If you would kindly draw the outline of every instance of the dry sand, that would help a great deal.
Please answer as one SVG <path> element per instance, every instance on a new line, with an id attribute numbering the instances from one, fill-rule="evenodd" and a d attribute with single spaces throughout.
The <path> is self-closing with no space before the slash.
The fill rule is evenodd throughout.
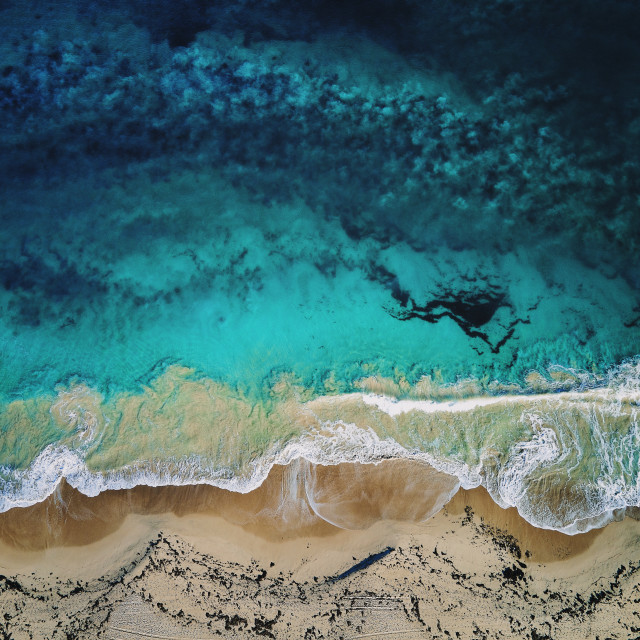
<path id="1" fill-rule="evenodd" d="M 343 518 L 359 530 L 340 529 L 315 516 L 295 482 L 310 469 L 276 468 L 261 488 L 245 496 L 207 487 L 140 488 L 87 498 L 64 484 L 45 503 L 0 514 L 0 638 L 254 638 L 602 638 L 640 638 L 640 523 L 630 518 L 578 537 L 532 528 L 513 510 L 501 510 L 483 490 L 459 491 L 448 505 L 424 523 L 418 520 L 451 491 L 445 477 L 415 463 L 392 461 L 381 464 L 312 468 L 327 498 L 332 487 Z M 430 480 L 432 491 L 420 493 L 417 482 L 402 482 L 419 477 Z M 367 558 L 370 563 L 343 577 L 345 572 Z"/>

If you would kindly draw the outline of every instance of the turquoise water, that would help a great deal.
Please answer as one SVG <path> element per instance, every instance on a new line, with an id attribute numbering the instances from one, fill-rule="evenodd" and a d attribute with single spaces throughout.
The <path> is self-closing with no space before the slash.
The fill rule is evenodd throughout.
<path id="1" fill-rule="evenodd" d="M 351 240 L 337 220 L 326 219 L 299 202 L 263 205 L 213 175 L 186 172 L 157 183 L 145 177 L 129 179 L 123 187 L 104 187 L 73 181 L 32 197 L 47 202 L 45 221 L 25 206 L 18 228 L 4 227 L 3 242 L 7 256 L 4 278 L 17 277 L 3 293 L 5 314 L 2 320 L 2 380 L 6 398 L 44 393 L 76 377 L 102 389 L 132 389 L 161 372 L 167 363 L 181 363 L 233 386 L 255 390 L 279 372 L 292 372 L 319 390 L 331 375 L 341 391 L 353 390 L 353 383 L 369 373 L 405 376 L 410 382 L 438 370 L 447 382 L 466 375 L 518 382 L 532 369 L 544 371 L 551 364 L 602 372 L 633 351 L 638 330 L 628 326 L 631 289 L 621 276 L 610 278 L 564 255 L 540 265 L 550 255 L 540 248 L 519 247 L 506 254 L 487 254 L 475 249 L 453 251 L 445 246 L 419 251 L 404 242 L 391 245 L 373 239 Z M 403 319 L 409 308 L 393 298 L 396 290 L 406 293 L 418 305 L 433 304 L 433 322 L 417 317 Z M 89 201 L 73 202 L 73 193 L 90 194 Z M 482 316 L 475 326 L 464 314 Z M 446 306 L 461 305 L 459 315 Z"/>
<path id="2" fill-rule="evenodd" d="M 465 487 L 483 482 L 501 505 L 514 504 L 537 525 L 563 529 L 593 526 L 637 501 L 635 362 L 640 335 L 637 252 L 640 129 L 634 114 L 638 49 L 626 30 L 637 9 L 624 2 L 606 14 L 610 32 L 602 36 L 598 4 L 582 3 L 578 18 L 565 6 L 550 18 L 537 4 L 522 2 L 510 18 L 499 3 L 457 10 L 454 6 L 374 3 L 362 14 L 355 4 L 316 3 L 292 13 L 286 3 L 234 5 L 232 11 L 187 2 L 164 5 L 79 3 L 59 6 L 8 4 L 2 8 L 0 263 L 0 490 L 3 508 L 41 500 L 65 474 L 87 493 L 134 483 L 214 482 L 244 491 L 286 450 L 334 463 L 343 456 L 376 461 L 375 441 L 363 439 L 356 455 L 342 433 L 337 444 L 320 446 L 322 430 L 348 422 L 396 443 L 393 456 L 425 454 L 427 462 L 453 471 Z M 517 394 L 524 403 L 478 420 L 459 419 L 450 434 L 427 421 L 392 428 L 376 412 L 348 421 L 349 411 L 321 420 L 309 408 L 355 392 L 425 400 Z M 526 465 L 513 447 L 538 450 L 546 428 L 553 428 L 556 455 Z M 536 500 L 547 500 L 547 514 L 527 493 L 538 470 L 556 458 L 564 460 L 551 487 L 536 481 Z M 509 473 L 528 478 L 519 494 L 494 488 Z M 523 418 L 541 403 L 558 402 L 541 423 Z M 598 33 L 599 62 L 566 53 L 590 46 Z M 568 433 L 577 433 L 575 458 L 556 451 Z M 572 414 L 575 402 L 604 417 L 599 422 Z M 576 392 L 574 399 L 536 400 L 535 393 Z M 578 495 L 568 512 L 560 516 L 557 495 Z M 620 481 L 619 498 L 597 494 L 606 477 L 607 488 Z M 487 459 L 494 454 L 501 472 L 492 477 Z M 634 453 L 621 461 L 625 441 Z"/>

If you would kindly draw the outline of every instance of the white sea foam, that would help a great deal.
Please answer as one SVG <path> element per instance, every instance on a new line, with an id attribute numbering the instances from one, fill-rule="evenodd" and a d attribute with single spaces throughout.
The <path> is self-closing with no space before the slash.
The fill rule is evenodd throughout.
<path id="1" fill-rule="evenodd" d="M 364 394 L 362 398 L 366 405 L 375 407 L 393 417 L 413 411 L 418 411 L 424 413 L 463 412 L 471 411 L 476 408 L 515 400 L 519 398 L 518 396 L 489 397 L 475 398 L 445 402 L 440 402 L 428 400 L 399 400 L 380 395 L 368 394 Z"/>
<path id="2" fill-rule="evenodd" d="M 514 444 L 506 460 L 494 476 L 486 476 L 484 482 L 492 497 L 503 508 L 515 506 L 521 516 L 536 527 L 554 530 L 573 535 L 604 526 L 624 513 L 626 507 L 640 505 L 640 478 L 638 474 L 640 453 L 640 432 L 635 411 L 626 416 L 630 423 L 630 429 L 624 436 L 607 440 L 601 430 L 601 422 L 612 417 L 600 408 L 598 417 L 593 405 L 580 407 L 582 413 L 591 414 L 589 437 L 593 440 L 592 448 L 597 451 L 598 459 L 589 462 L 600 469 L 596 479 L 578 478 L 573 490 L 577 504 L 565 501 L 559 503 L 553 493 L 562 490 L 573 472 L 583 460 L 584 453 L 580 447 L 580 436 L 570 420 L 565 420 L 561 429 L 556 422 L 554 429 L 544 425 L 554 421 L 535 412 L 523 412 L 521 419 L 532 424 L 533 436 L 530 440 Z M 537 481 L 542 481 L 544 492 L 537 491 Z"/>
<path id="3" fill-rule="evenodd" d="M 514 506 L 527 521 L 536 526 L 575 533 L 605 524 L 627 506 L 640 505 L 640 431 L 635 408 L 629 413 L 628 393 L 637 394 L 637 387 L 624 381 L 613 391 L 605 389 L 598 393 L 609 398 L 606 413 L 596 402 L 578 404 L 579 393 L 556 394 L 555 398 L 570 402 L 581 411 L 593 412 L 587 416 L 594 448 L 602 458 L 599 462 L 602 470 L 584 490 L 585 500 L 574 512 L 552 513 L 544 495 L 531 495 L 531 480 L 546 470 L 549 478 L 559 469 L 568 476 L 582 455 L 579 445 L 580 437 L 570 423 L 559 427 L 532 402 L 532 409 L 523 412 L 521 419 L 529 425 L 532 432 L 531 438 L 513 444 L 506 458 L 498 460 L 492 452 L 481 453 L 478 463 L 471 467 L 462 460 L 438 457 L 427 451 L 406 448 L 391 438 L 381 438 L 373 430 L 342 422 L 321 423 L 317 429 L 284 443 L 274 445 L 268 453 L 248 464 L 245 469 L 220 468 L 201 455 L 161 461 L 141 461 L 116 470 L 102 472 L 89 470 L 84 460 L 91 437 L 82 437 L 73 443 L 74 448 L 50 445 L 43 450 L 26 470 L 0 469 L 0 511 L 40 502 L 53 492 L 62 478 L 87 496 L 95 496 L 108 489 L 126 489 L 141 485 L 157 486 L 206 484 L 245 494 L 261 485 L 274 465 L 290 465 L 301 458 L 315 464 L 334 465 L 345 462 L 375 463 L 394 458 L 418 460 L 458 479 L 459 486 L 471 489 L 483 484 L 501 507 Z M 538 397 L 507 396 L 446 402 L 396 400 L 368 394 L 361 397 L 367 405 L 375 407 L 393 417 L 412 411 L 429 413 L 455 411 L 464 412 L 501 402 L 528 401 Z M 631 419 L 630 428 L 618 439 L 607 438 L 600 429 L 609 416 L 621 414 L 623 399 L 626 403 L 625 419 Z M 67 414 L 82 435 L 93 436 L 85 423 Z M 547 400 L 551 396 L 538 396 Z"/>
<path id="4" fill-rule="evenodd" d="M 552 463 L 561 463 L 563 456 L 555 432 L 550 428 L 543 427 L 543 422 L 539 415 L 529 412 L 524 412 L 520 420 L 529 422 L 532 426 L 534 434 L 531 440 L 517 443 L 512 448 L 506 463 L 500 470 L 497 477 L 497 488 L 496 499 L 503 508 L 510 506 L 518 507 L 526 496 L 527 488 L 526 480 L 534 470 L 538 470 Z"/>
<path id="5" fill-rule="evenodd" d="M 478 408 L 495 405 L 520 403 L 524 402 L 532 404 L 541 401 L 548 401 L 552 399 L 557 402 L 582 402 L 586 397 L 586 393 L 582 391 L 566 391 L 551 394 L 547 393 L 541 394 L 491 396 L 476 397 L 446 401 L 398 399 L 386 396 L 373 394 L 365 394 L 361 396 L 365 404 L 375 407 L 392 417 L 415 411 L 428 414 L 447 413 L 460 413 L 469 412 Z M 589 389 L 588 392 L 591 399 L 609 400 L 613 401 L 623 399 L 630 401 L 630 390 L 626 387 L 622 387 L 613 391 L 609 388 Z M 640 382 L 639 389 L 632 392 L 640 402 Z"/>
<path id="6" fill-rule="evenodd" d="M 262 484 L 274 465 L 288 466 L 298 459 L 304 459 L 313 464 L 334 465 L 347 462 L 374 463 L 396 458 L 413 459 L 427 463 L 439 470 L 462 478 L 474 475 L 465 469 L 465 465 L 447 461 L 441 463 L 425 452 L 408 450 L 390 438 L 382 439 L 371 429 L 364 429 L 352 424 L 337 422 L 323 424 L 322 428 L 292 440 L 279 450 L 275 448 L 268 454 L 252 462 L 250 470 L 247 474 L 234 474 L 230 469 L 216 469 L 204 458 L 197 456 L 161 462 L 140 462 L 115 471 L 98 472 L 89 470 L 79 451 L 60 446 L 48 445 L 26 470 L 0 469 L 0 512 L 16 507 L 28 506 L 43 500 L 52 493 L 63 478 L 74 488 L 91 497 L 109 489 L 128 489 L 139 485 L 158 486 L 206 484 L 241 493 L 250 492 Z M 479 486 L 479 476 L 474 483 L 465 482 L 465 486 Z"/>
<path id="7" fill-rule="evenodd" d="M 555 434 L 551 429 L 539 428 L 530 441 L 517 443 L 513 448 L 507 464 L 501 469 L 496 482 L 486 476 L 480 463 L 475 469 L 458 461 L 440 460 L 425 452 L 407 449 L 390 438 L 381 439 L 372 430 L 341 422 L 323 424 L 322 429 L 292 440 L 279 451 L 275 450 L 252 463 L 250 471 L 244 475 L 233 475 L 231 470 L 215 469 L 205 460 L 198 456 L 158 463 L 139 463 L 125 467 L 117 471 L 97 472 L 89 470 L 78 451 L 52 445 L 43 450 L 28 469 L 20 471 L 1 470 L 5 481 L 0 483 L 0 512 L 19 506 L 23 507 L 42 501 L 52 493 L 64 477 L 71 486 L 88 496 L 95 496 L 108 489 L 129 489 L 139 485 L 156 486 L 173 486 L 205 484 L 245 494 L 261 485 L 274 465 L 290 465 L 301 458 L 313 464 L 334 465 L 346 462 L 378 463 L 383 460 L 400 458 L 421 461 L 440 471 L 458 478 L 460 486 L 471 489 L 486 483 L 495 500 L 503 507 L 515 506 L 528 521 L 538 527 L 559 529 L 567 533 L 575 533 L 605 524 L 612 519 L 613 510 L 622 506 L 617 499 L 614 506 L 583 519 L 577 514 L 574 522 L 562 527 L 549 527 L 544 513 L 527 510 L 526 480 L 529 474 L 541 465 L 560 461 L 561 453 Z M 607 494 L 615 491 L 608 487 Z M 527 416 L 535 421 L 535 416 Z"/>

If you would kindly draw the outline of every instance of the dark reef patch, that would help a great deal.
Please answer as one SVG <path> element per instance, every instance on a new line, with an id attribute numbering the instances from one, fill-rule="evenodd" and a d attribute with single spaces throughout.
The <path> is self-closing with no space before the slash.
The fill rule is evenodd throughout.
<path id="1" fill-rule="evenodd" d="M 44 318 L 50 319 L 61 313 L 67 317 L 65 323 L 74 324 L 73 316 L 83 312 L 86 307 L 106 293 L 107 289 L 102 273 L 96 267 L 89 267 L 87 271 L 81 272 L 76 265 L 59 255 L 50 254 L 50 260 L 45 260 L 40 256 L 23 250 L 22 256 L 16 260 L 4 260 L 0 262 L 0 286 L 6 291 L 15 294 L 8 306 L 10 313 L 17 323 L 28 326 L 38 326 Z M 57 308 L 62 305 L 62 310 Z"/>
<path id="2" fill-rule="evenodd" d="M 489 324 L 499 309 L 504 308 L 508 309 L 513 317 L 513 307 L 504 292 L 488 288 L 483 291 L 455 291 L 448 289 L 441 291 L 437 297 L 420 305 L 405 291 L 400 290 L 395 283 L 391 294 L 400 304 L 400 308 L 387 310 L 391 315 L 401 321 L 419 319 L 433 324 L 446 317 L 452 319 L 464 332 L 470 338 L 477 338 L 486 343 L 494 354 L 498 354 L 503 346 L 513 337 L 517 324 L 530 324 L 529 317 L 512 319 L 506 326 L 498 323 L 503 332 L 499 339 L 495 332 L 483 331 L 479 328 Z M 537 304 L 530 309 L 535 310 Z"/>
<path id="3" fill-rule="evenodd" d="M 530 324 L 528 316 L 518 318 L 506 292 L 498 285 L 492 284 L 484 278 L 463 278 L 470 288 L 457 288 L 447 285 L 437 286 L 423 304 L 416 303 L 415 295 L 401 286 L 399 277 L 382 265 L 374 264 L 369 266 L 367 278 L 379 283 L 388 290 L 396 304 L 385 309 L 391 316 L 401 321 L 416 319 L 433 324 L 446 317 L 454 321 L 470 339 L 479 339 L 488 345 L 492 353 L 497 354 L 506 343 L 513 337 L 517 324 Z M 506 309 L 510 318 L 507 324 L 502 321 L 493 321 L 499 309 Z M 527 311 L 534 311 L 538 305 L 538 300 Z M 482 331 L 486 325 L 491 325 Z"/>
<path id="4" fill-rule="evenodd" d="M 511 309 L 511 305 L 503 292 L 488 290 L 481 292 L 444 290 L 438 298 L 428 301 L 422 305 L 417 304 L 411 296 L 405 297 L 404 293 L 400 299 L 400 309 L 388 311 L 392 316 L 402 321 L 410 320 L 415 318 L 433 324 L 445 317 L 452 319 L 464 332 L 469 338 L 478 338 L 487 344 L 493 353 L 498 353 L 507 340 L 512 337 L 517 324 L 527 320 L 517 319 L 510 322 L 503 337 L 497 342 L 492 341 L 488 333 L 478 329 L 490 322 L 498 310 L 503 307 Z"/>

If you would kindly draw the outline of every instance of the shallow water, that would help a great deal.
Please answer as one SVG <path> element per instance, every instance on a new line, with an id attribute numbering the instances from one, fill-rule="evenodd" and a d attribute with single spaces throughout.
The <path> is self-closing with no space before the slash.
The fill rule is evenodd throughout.
<path id="1" fill-rule="evenodd" d="M 484 485 L 500 506 L 513 505 L 534 525 L 573 532 L 604 524 L 621 508 L 638 505 L 637 355 L 640 333 L 638 245 L 638 47 L 627 27 L 639 16 L 632 2 L 606 9 L 592 1 L 553 9 L 530 2 L 488 3 L 459 10 L 449 4 L 379 3 L 360 11 L 356 3 L 316 3 L 294 10 L 285 2 L 195 8 L 197 3 L 146 4 L 110 3 L 8 3 L 2 7 L 0 234 L 0 507 L 4 510 L 44 499 L 63 477 L 90 496 L 108 488 L 204 482 L 244 492 L 262 482 L 270 467 L 303 457 L 324 464 L 400 457 L 423 460 L 465 487 Z M 366 394 L 405 401 L 510 396 L 499 403 L 476 402 L 475 408 L 417 405 L 405 413 Z"/>

